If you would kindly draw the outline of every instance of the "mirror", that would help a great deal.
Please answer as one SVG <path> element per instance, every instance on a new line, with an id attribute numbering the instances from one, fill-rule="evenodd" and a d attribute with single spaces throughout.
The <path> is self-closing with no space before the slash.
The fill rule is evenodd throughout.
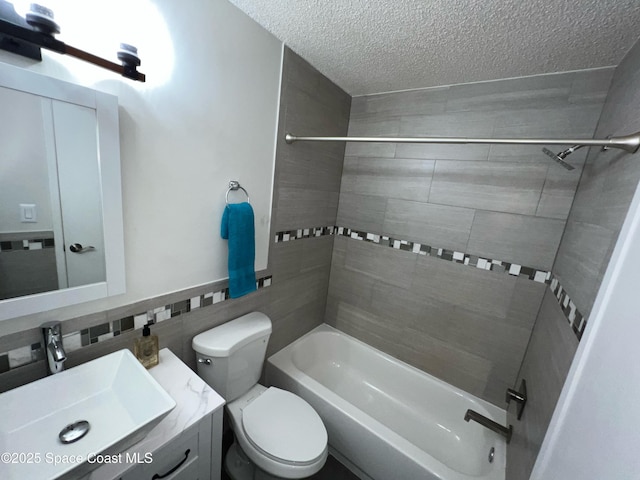
<path id="1" fill-rule="evenodd" d="M 0 320 L 114 295 L 124 293 L 124 267 L 117 97 L 43 76 L 0 63 Z"/>

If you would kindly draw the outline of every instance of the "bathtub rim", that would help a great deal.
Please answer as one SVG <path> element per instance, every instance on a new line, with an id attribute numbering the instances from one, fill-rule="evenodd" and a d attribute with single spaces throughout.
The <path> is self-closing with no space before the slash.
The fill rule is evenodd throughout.
<path id="1" fill-rule="evenodd" d="M 347 337 L 350 340 L 366 348 L 373 349 L 375 352 L 386 360 L 396 364 L 404 369 L 419 375 L 429 377 L 432 381 L 453 391 L 457 394 L 474 403 L 479 403 L 482 407 L 487 409 L 493 420 L 506 422 L 507 418 L 507 414 L 506 409 L 502 409 L 497 406 L 439 378 L 425 371 L 411 365 L 364 342 L 353 336 L 325 323 L 322 323 L 276 352 L 268 357 L 267 362 L 271 362 L 273 358 L 278 360 L 286 355 L 280 353 L 289 349 L 293 349 L 295 345 L 315 333 L 325 332 Z M 311 377 L 309 378 L 324 388 L 328 388 Z"/>
<path id="2" fill-rule="evenodd" d="M 436 478 L 457 480 L 482 479 L 492 478 L 486 475 L 475 476 L 462 473 L 437 459 L 374 417 L 354 405 L 297 367 L 293 362 L 293 350 L 296 344 L 303 342 L 307 337 L 317 333 L 327 333 L 344 337 L 348 340 L 356 343 L 398 366 L 422 377 L 426 377 L 439 386 L 450 390 L 472 404 L 485 410 L 493 420 L 504 423 L 507 419 L 506 411 L 434 376 L 386 353 L 326 323 L 322 323 L 267 358 L 267 381 L 272 376 L 284 375 L 343 414 L 352 419 L 361 427 L 380 440 L 396 447 L 399 453 L 432 473 Z M 497 438 L 496 451 L 502 460 L 500 466 L 496 465 L 504 474 L 506 470 L 506 444 L 501 438 Z M 346 454 L 333 446 L 330 437 L 329 442 L 332 449 L 338 452 L 360 471 L 366 473 L 360 466 L 350 460 Z M 272 374 L 268 373 L 271 368 L 277 370 Z M 320 395 L 328 391 L 328 395 Z"/>

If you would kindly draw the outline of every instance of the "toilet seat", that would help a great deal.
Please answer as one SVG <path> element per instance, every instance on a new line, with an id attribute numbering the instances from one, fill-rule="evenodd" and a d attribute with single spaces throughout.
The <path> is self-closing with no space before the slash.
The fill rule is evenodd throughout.
<path id="1" fill-rule="evenodd" d="M 247 405 L 242 412 L 242 427 L 248 440 L 255 449 L 272 460 L 282 463 L 301 466 L 314 464 L 326 454 L 328 437 L 323 423 L 316 411 L 303 399 L 289 392 L 271 386 Z"/>

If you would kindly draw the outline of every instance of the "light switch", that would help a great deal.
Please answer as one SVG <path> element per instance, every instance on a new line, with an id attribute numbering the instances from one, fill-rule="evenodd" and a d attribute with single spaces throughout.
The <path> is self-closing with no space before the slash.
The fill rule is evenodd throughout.
<path id="1" fill-rule="evenodd" d="M 35 204 L 20 204 L 20 217 L 22 223 L 37 223 L 37 212 Z"/>

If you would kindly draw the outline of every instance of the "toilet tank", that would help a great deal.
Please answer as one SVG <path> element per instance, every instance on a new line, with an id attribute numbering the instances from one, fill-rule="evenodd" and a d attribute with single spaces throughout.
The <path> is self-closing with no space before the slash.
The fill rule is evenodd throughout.
<path id="1" fill-rule="evenodd" d="M 272 331 L 272 326 L 269 317 L 259 312 L 252 312 L 193 337 L 192 346 L 196 353 L 198 375 L 229 403 L 240 396 L 257 384 L 261 374 L 269 338 Z"/>

